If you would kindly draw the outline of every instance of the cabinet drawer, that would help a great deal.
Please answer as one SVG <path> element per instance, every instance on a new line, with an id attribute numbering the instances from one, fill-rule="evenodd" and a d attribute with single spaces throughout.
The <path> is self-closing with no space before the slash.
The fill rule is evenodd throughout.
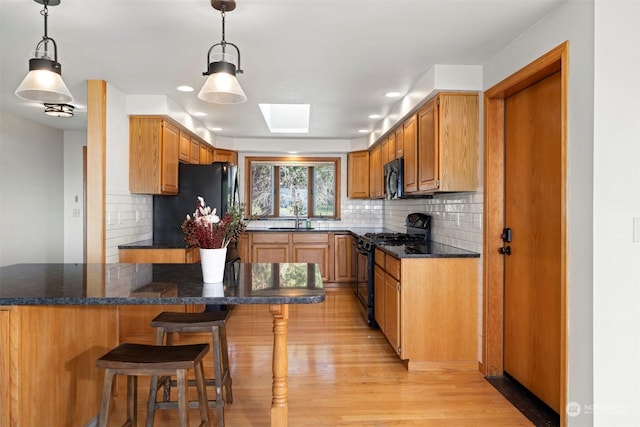
<path id="1" fill-rule="evenodd" d="M 387 254 L 385 260 L 385 271 L 396 279 L 400 281 L 400 271 L 401 265 L 400 260 L 393 257 Z"/>
<path id="2" fill-rule="evenodd" d="M 380 250 L 378 250 L 376 249 L 374 253 L 375 255 L 375 263 L 384 269 L 385 267 L 385 253 Z"/>
<path id="3" fill-rule="evenodd" d="M 261 243 L 289 243 L 289 233 L 277 233 L 265 232 L 261 233 L 251 233 L 251 238 L 252 244 Z"/>
<path id="4" fill-rule="evenodd" d="M 292 232 L 292 239 L 293 243 L 324 243 L 329 244 L 329 237 L 328 233 L 304 232 Z"/>

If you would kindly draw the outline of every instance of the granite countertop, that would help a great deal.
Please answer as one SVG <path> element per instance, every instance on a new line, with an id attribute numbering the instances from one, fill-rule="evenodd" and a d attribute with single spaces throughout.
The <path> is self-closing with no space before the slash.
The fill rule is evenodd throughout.
<path id="1" fill-rule="evenodd" d="M 427 245 L 404 245 L 394 246 L 390 245 L 376 244 L 376 247 L 388 253 L 397 258 L 445 258 L 480 257 L 479 253 L 458 248 L 435 242 L 431 242 Z M 325 228 L 321 227 L 309 229 L 303 228 L 297 229 L 264 227 L 264 228 L 253 227 L 246 232 L 318 232 L 349 233 L 356 237 L 370 233 L 395 232 L 391 230 L 379 227 L 365 227 L 335 228 Z M 165 241 L 157 241 L 149 239 L 137 242 L 119 245 L 118 249 L 167 249 L 178 248 L 187 249 L 185 242 Z"/>
<path id="2" fill-rule="evenodd" d="M 315 227 L 311 229 L 302 228 L 298 229 L 292 228 L 277 228 L 267 227 L 261 228 L 255 226 L 245 231 L 250 232 L 312 232 L 320 232 L 349 233 L 355 236 L 362 235 L 369 233 L 391 232 L 390 230 L 379 227 L 352 227 L 348 229 L 344 228 L 337 228 Z M 184 249 L 188 248 L 185 242 L 181 240 L 180 241 L 158 240 L 149 239 L 118 245 L 118 249 Z"/>
<path id="3" fill-rule="evenodd" d="M 376 244 L 376 248 L 382 250 L 399 259 L 406 258 L 479 258 L 480 254 L 478 253 L 434 242 L 430 242 L 426 245 L 398 245 L 396 246 Z"/>
<path id="4" fill-rule="evenodd" d="M 293 263 L 274 264 L 266 263 L 228 264 L 222 284 L 203 284 L 200 264 L 116 264 L 17 264 L 0 268 L 0 305 L 110 305 L 143 304 L 307 304 L 324 301 L 325 295 L 319 266 L 315 264 Z"/>

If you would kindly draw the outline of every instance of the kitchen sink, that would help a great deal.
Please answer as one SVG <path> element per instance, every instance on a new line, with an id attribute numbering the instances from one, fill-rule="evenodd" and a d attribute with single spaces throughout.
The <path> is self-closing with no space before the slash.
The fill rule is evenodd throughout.
<path id="1" fill-rule="evenodd" d="M 312 230 L 315 228 L 310 228 L 302 227 L 298 228 L 294 227 L 270 227 L 267 229 L 272 230 L 290 231 L 297 230 L 302 230 L 300 231 L 308 230 Z"/>

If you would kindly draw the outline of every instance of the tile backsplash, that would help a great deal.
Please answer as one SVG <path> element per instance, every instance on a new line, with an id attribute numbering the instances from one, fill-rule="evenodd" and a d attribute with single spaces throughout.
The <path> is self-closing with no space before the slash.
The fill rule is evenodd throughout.
<path id="1" fill-rule="evenodd" d="M 437 242 L 481 253 L 482 249 L 482 193 L 457 193 L 436 195 L 433 199 L 421 198 L 417 199 L 387 200 L 344 199 L 341 203 L 341 220 L 313 220 L 312 223 L 323 228 L 382 227 L 399 232 L 405 232 L 404 218 L 411 212 L 423 212 L 432 216 L 432 239 Z M 153 225 L 152 196 L 140 195 L 107 195 L 106 211 L 106 262 L 118 262 L 118 245 L 152 238 Z M 257 220 L 249 223 L 249 228 L 260 228 L 274 226 L 292 226 L 291 220 Z"/>
<path id="2" fill-rule="evenodd" d="M 452 193 L 435 195 L 433 199 L 407 199 L 383 201 L 383 226 L 396 232 L 405 232 L 406 228 L 404 222 L 407 215 L 413 212 L 422 212 L 432 216 L 432 241 L 480 253 L 482 249 L 482 228 L 483 220 L 482 216 L 483 200 L 482 193 Z"/>
<path id="3" fill-rule="evenodd" d="M 122 194 L 106 194 L 106 211 L 105 215 L 106 233 L 106 263 L 118 262 L 119 256 L 118 249 L 118 245 L 144 240 L 152 238 L 153 223 L 152 206 L 152 196 L 148 195 Z"/>

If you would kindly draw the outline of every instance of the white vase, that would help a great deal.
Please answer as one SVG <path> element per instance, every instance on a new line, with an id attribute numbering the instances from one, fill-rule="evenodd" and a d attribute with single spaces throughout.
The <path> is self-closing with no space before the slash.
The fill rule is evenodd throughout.
<path id="1" fill-rule="evenodd" d="M 227 249 L 226 246 L 225 248 L 213 249 L 206 249 L 200 248 L 200 254 L 203 277 L 203 283 L 217 283 L 223 281 Z"/>

